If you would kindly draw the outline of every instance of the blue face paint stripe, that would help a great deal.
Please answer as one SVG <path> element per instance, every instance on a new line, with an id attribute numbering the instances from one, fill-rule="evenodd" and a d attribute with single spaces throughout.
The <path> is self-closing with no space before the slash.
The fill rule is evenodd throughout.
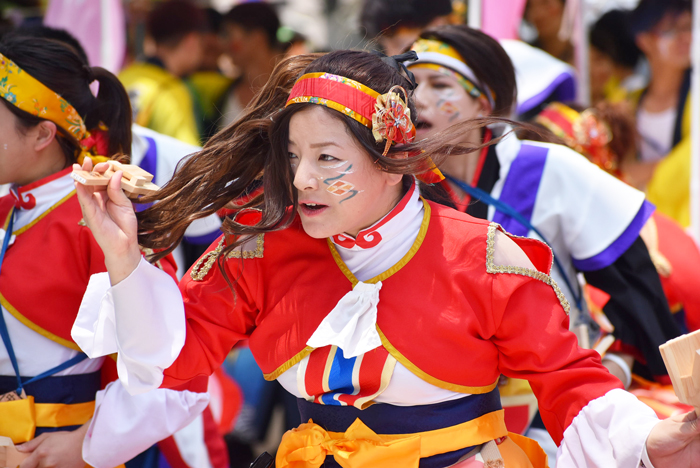
<path id="1" fill-rule="evenodd" d="M 359 192 L 356 190 L 350 190 L 349 192 L 350 194 L 351 195 L 346 198 L 345 198 L 338 203 L 340 204 L 344 203 L 343 202 L 348 200 L 352 198 L 358 194 Z"/>
<path id="2" fill-rule="evenodd" d="M 330 178 L 323 180 L 323 183 L 330 186 L 332 182 L 333 182 L 340 179 L 345 175 L 350 172 L 352 168 L 352 164 L 350 164 L 347 169 L 340 174 L 336 177 Z"/>

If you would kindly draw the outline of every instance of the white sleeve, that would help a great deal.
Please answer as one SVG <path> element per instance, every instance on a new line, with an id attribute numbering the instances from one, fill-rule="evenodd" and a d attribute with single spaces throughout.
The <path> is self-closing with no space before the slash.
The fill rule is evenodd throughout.
<path id="1" fill-rule="evenodd" d="M 535 226 L 547 226 L 547 219 L 559 217 L 560 221 L 556 226 L 561 232 L 572 257 L 574 266 L 582 271 L 593 271 L 609 266 L 633 244 L 644 224 L 653 211 L 653 206 L 645 201 L 645 195 L 602 170 L 574 151 L 558 145 L 546 145 L 549 149 L 537 197 L 538 203 L 532 221 Z M 553 232 L 548 237 L 556 237 Z"/>
<path id="2" fill-rule="evenodd" d="M 117 368 L 120 379 L 129 393 L 138 394 L 158 387 L 163 379 L 163 371 L 175 361 L 184 344 L 186 327 L 183 301 L 177 285 L 173 279 L 166 273 L 142 259 L 136 269 L 125 279 L 111 288 L 105 272 L 92 276 L 71 333 L 74 340 L 89 357 L 93 358 L 117 352 Z"/>
<path id="3" fill-rule="evenodd" d="M 208 393 L 199 393 L 188 391 L 178 391 L 167 389 L 157 389 L 140 395 L 131 395 L 125 390 L 120 381 L 116 381 L 109 384 L 104 390 L 97 392 L 95 412 L 83 442 L 82 452 L 84 460 L 91 466 L 98 468 L 110 468 L 120 465 L 133 458 L 156 443 L 174 434 L 192 422 L 207 406 L 209 399 Z"/>
<path id="4" fill-rule="evenodd" d="M 574 419 L 564 433 L 563 438 L 557 453 L 557 466 L 563 467 L 600 468 L 638 468 L 645 452 L 647 438 L 651 430 L 659 421 L 652 409 L 643 404 L 633 395 L 621 389 L 615 389 L 588 403 Z"/>

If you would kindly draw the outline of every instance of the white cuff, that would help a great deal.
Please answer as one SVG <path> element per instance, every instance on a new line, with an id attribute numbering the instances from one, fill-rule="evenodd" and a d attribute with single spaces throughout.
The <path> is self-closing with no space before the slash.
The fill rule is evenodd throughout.
<path id="1" fill-rule="evenodd" d="M 117 366 L 119 377 L 127 391 L 132 394 L 142 393 L 158 387 L 163 380 L 163 370 L 173 364 L 184 344 L 186 325 L 182 298 L 176 283 L 169 275 L 142 259 L 136 269 L 125 279 L 110 288 L 105 288 L 109 278 L 105 272 L 91 278 L 72 331 L 72 337 L 88 356 L 95 357 L 118 352 Z"/>
<path id="2" fill-rule="evenodd" d="M 641 460 L 640 465 L 639 463 L 640 468 L 655 468 L 653 464 L 651 463 L 647 450 L 646 443 L 645 443 L 641 458 Z"/>
<path id="3" fill-rule="evenodd" d="M 557 466 L 597 468 L 623 468 L 639 466 L 649 433 L 659 421 L 651 408 L 641 402 L 633 395 L 621 389 L 613 389 L 601 397 L 589 402 L 579 413 L 564 432 L 564 436 L 557 453 Z"/>
<path id="4" fill-rule="evenodd" d="M 622 383 L 623 383 L 625 389 L 628 389 L 632 382 L 632 376 L 631 371 L 627 363 L 620 357 L 611 353 L 609 353 L 604 355 L 602 359 L 603 361 L 608 360 L 618 365 L 624 373 L 625 379 Z"/>
<path id="5" fill-rule="evenodd" d="M 91 466 L 97 468 L 110 468 L 121 465 L 155 444 L 185 427 L 197 417 L 207 406 L 209 399 L 208 393 L 198 393 L 187 391 L 177 391 L 166 389 L 157 389 L 147 393 L 133 396 L 126 392 L 120 381 L 110 383 L 104 390 L 97 392 L 95 412 L 83 442 L 82 452 L 84 460 Z"/>

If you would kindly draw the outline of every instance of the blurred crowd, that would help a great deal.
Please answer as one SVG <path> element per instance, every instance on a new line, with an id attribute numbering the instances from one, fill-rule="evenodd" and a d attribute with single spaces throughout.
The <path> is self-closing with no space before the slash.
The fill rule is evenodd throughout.
<path id="1" fill-rule="evenodd" d="M 20 30 L 66 43 L 92 64 L 112 68 L 127 91 L 135 125 L 172 138 L 183 144 L 171 171 L 183 156 L 206 144 L 216 133 L 242 117 L 279 62 L 286 57 L 350 47 L 368 48 L 390 56 L 407 51 L 424 30 L 450 24 L 468 24 L 472 2 L 464 0 L 319 0 L 260 1 L 114 0 L 111 13 L 98 11 L 90 24 L 80 26 L 70 20 L 83 7 L 82 2 L 66 0 L 0 2 L 0 35 Z M 517 86 L 516 105 L 504 117 L 532 124 L 522 132 L 546 133 L 548 139 L 576 149 L 608 172 L 644 192 L 657 209 L 684 229 L 690 227 L 690 102 L 692 3 L 688 0 L 597 1 L 585 19 L 585 35 L 577 37 L 570 19 L 573 0 L 526 0 L 507 2 L 518 19 L 517 38 L 499 36 L 515 67 Z M 213 414 L 226 440 L 232 467 L 247 467 L 264 448 L 273 451 L 283 431 L 300 423 L 295 400 L 276 382 L 265 381 L 249 351 L 243 345 L 232 352 L 213 386 Z M 194 234 L 184 245 L 178 265 L 181 272 L 189 267 L 209 245 Z M 104 35 L 96 36 L 98 54 L 88 38 L 100 24 Z M 107 36 L 104 32 L 109 21 L 117 21 L 117 35 Z M 664 256 L 650 248 L 653 258 L 663 271 Z M 583 97 L 579 91 L 584 80 L 591 93 Z M 579 59 L 584 47 L 588 61 L 582 69 Z M 205 228 L 198 236 L 211 241 Z M 124 39 L 120 44 L 109 42 L 113 37 Z M 54 29 L 42 32 L 42 22 Z M 211 222 L 216 233 L 221 223 Z M 689 309 L 694 298 L 683 304 Z M 146 130 L 144 138 L 155 138 Z"/>

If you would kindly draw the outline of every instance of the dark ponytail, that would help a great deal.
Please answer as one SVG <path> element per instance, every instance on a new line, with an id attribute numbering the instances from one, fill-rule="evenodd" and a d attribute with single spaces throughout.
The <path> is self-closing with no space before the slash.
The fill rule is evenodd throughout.
<path id="1" fill-rule="evenodd" d="M 94 101 L 94 107 L 91 114 L 92 120 L 91 124 L 86 123 L 88 129 L 96 127 L 102 121 L 108 128 L 110 156 L 120 153 L 131 156 L 131 125 L 132 115 L 129 98 L 125 89 L 117 77 L 102 67 L 92 67 L 92 75 L 99 85 L 98 94 Z"/>
<path id="2" fill-rule="evenodd" d="M 108 71 L 98 67 L 89 67 L 70 46 L 60 41 L 19 34 L 10 34 L 0 39 L 0 53 L 17 64 L 23 70 L 69 102 L 82 117 L 88 130 L 97 129 L 102 122 L 108 127 L 109 145 L 109 154 L 105 155 L 110 157 L 120 153 L 130 155 L 131 145 L 131 111 L 128 95 L 116 77 Z M 79 148 L 78 142 L 68 133 L 58 127 L 58 140 L 66 157 L 66 165 L 72 164 L 76 159 Z M 1 98 L 0 101 L 17 117 L 20 130 L 31 128 L 44 120 L 20 109 Z M 93 95 L 88 85 L 97 79 L 99 85 L 98 97 Z"/>

